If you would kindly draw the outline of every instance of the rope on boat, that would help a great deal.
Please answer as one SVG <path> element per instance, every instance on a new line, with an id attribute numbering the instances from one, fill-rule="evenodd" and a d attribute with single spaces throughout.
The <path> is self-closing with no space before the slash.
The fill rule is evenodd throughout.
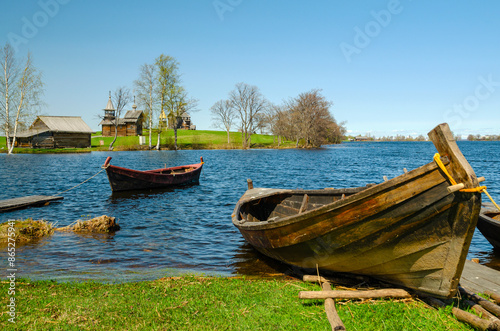
<path id="1" fill-rule="evenodd" d="M 498 205 L 487 191 L 487 187 L 485 186 L 477 186 L 479 187 L 465 189 L 461 189 L 459 190 L 460 192 L 473 193 L 477 192 L 482 193 L 484 192 L 499 211 L 500 211 L 500 209 L 499 205 Z M 448 172 L 444 164 L 443 163 L 440 158 L 440 154 L 436 153 L 434 156 L 434 160 L 441 170 L 446 174 L 450 181 L 452 185 L 457 185 L 457 183 L 451 176 Z"/>
<path id="2" fill-rule="evenodd" d="M 99 174 L 105 170 L 106 170 L 107 167 L 102 169 L 94 175 L 82 182 L 64 191 L 58 193 L 55 195 L 62 195 L 62 194 L 67 192 L 81 185 L 95 177 Z"/>

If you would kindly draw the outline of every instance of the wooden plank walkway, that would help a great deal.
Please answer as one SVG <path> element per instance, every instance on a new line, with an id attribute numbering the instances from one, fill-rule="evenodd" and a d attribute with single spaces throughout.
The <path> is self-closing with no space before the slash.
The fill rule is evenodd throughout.
<path id="1" fill-rule="evenodd" d="M 488 267 L 468 260 L 467 259 L 461 276 L 460 285 L 476 293 L 484 293 L 485 290 L 500 294 L 500 271 Z M 495 206 L 490 201 L 483 201 L 481 212 L 488 210 L 496 210 Z"/>
<path id="2" fill-rule="evenodd" d="M 483 265 L 467 260 L 466 261 L 462 274 L 460 282 L 461 286 L 470 290 L 476 293 L 484 293 L 485 289 L 495 293 L 500 294 L 500 271 L 493 269 Z"/>
<path id="3" fill-rule="evenodd" d="M 53 196 L 35 195 L 33 196 L 29 196 L 17 198 L 8 199 L 4 200 L 0 200 L 0 212 L 10 211 L 12 210 L 24 208 L 30 206 L 34 206 L 47 205 L 52 201 L 61 200 L 64 198 L 60 196 Z"/>

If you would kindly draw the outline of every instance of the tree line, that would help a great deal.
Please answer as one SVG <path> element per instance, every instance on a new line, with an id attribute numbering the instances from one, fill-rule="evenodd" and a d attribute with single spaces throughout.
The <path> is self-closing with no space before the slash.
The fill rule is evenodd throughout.
<path id="1" fill-rule="evenodd" d="M 278 147 L 283 140 L 296 142 L 296 147 L 313 148 L 326 144 L 341 142 L 346 133 L 345 122 L 337 123 L 330 110 L 333 104 L 324 97 L 318 89 L 308 91 L 277 105 L 270 102 L 265 98 L 257 87 L 243 83 L 238 83 L 233 90 L 229 92 L 228 98 L 217 102 L 210 108 L 213 124 L 227 132 L 228 143 L 230 143 L 229 131 L 234 128 L 242 134 L 242 148 L 251 148 L 251 136 L 257 132 L 272 134 L 278 139 Z M 158 133 L 156 148 L 160 149 L 161 131 L 165 129 L 167 120 L 174 131 L 174 146 L 177 150 L 177 121 L 184 113 L 196 110 L 198 100 L 189 96 L 181 81 L 178 61 L 170 56 L 162 54 L 151 63 L 142 64 L 139 69 L 139 76 L 133 83 L 133 90 L 139 104 L 144 110 L 145 128 L 149 128 L 149 148 L 152 149 L 152 129 L 157 127 Z M 0 49 L 0 59 L 3 69 L 0 78 L 0 124 L 7 139 L 8 154 L 12 153 L 18 131 L 27 129 L 37 116 L 43 104 L 42 98 L 44 90 L 41 72 L 33 65 L 32 57 L 29 52 L 26 59 L 18 59 L 12 46 L 8 43 Z M 122 110 L 132 101 L 131 89 L 121 85 L 110 96 L 115 106 L 115 119 L 120 118 Z M 115 137 L 108 148 L 112 149 L 117 137 L 119 121 L 115 120 Z"/>
<path id="2" fill-rule="evenodd" d="M 325 98 L 317 88 L 300 94 L 296 98 L 291 98 L 278 105 L 271 103 L 263 96 L 258 87 L 239 82 L 233 90 L 229 92 L 227 99 L 217 101 L 211 108 L 212 121 L 213 125 L 226 131 L 228 145 L 230 141 L 230 130 L 235 127 L 242 134 L 242 148 L 251 148 L 251 135 L 258 132 L 265 133 L 270 133 L 278 138 L 278 147 L 283 139 L 296 142 L 296 147 L 313 148 L 319 147 L 325 144 L 340 143 L 346 133 L 345 122 L 337 123 L 330 111 L 332 103 Z"/>

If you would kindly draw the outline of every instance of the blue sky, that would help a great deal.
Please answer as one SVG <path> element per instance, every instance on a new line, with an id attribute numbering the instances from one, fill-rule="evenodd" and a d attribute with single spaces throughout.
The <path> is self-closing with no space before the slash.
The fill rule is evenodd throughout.
<path id="1" fill-rule="evenodd" d="M 268 100 L 277 103 L 317 87 L 334 104 L 331 111 L 338 122 L 345 121 L 350 134 L 393 135 L 425 134 L 439 123 L 448 122 L 455 134 L 500 134 L 500 3 L 493 0 L 474 1 L 386 0 L 362 1 L 332 0 L 328 1 L 268 0 L 133 1 L 55 0 L 26 1 L 3 0 L 0 15 L 0 45 L 10 40 L 22 57 L 31 51 L 36 65 L 44 73 L 46 115 L 79 115 L 96 131 L 110 91 L 122 86 L 133 88 L 133 81 L 138 78 L 139 68 L 143 63 L 151 63 L 162 53 L 175 57 L 179 61 L 184 85 L 192 97 L 199 100 L 199 111 L 191 114 L 193 123 L 200 129 L 212 129 L 209 109 L 217 101 L 225 98 L 238 82 L 256 85 Z"/>

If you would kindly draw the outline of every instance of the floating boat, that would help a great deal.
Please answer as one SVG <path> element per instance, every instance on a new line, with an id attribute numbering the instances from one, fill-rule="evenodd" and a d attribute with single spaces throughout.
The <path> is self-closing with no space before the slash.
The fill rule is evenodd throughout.
<path id="1" fill-rule="evenodd" d="M 297 190 L 254 188 L 249 180 L 249 188 L 237 203 L 232 216 L 232 222 L 251 245 L 263 254 L 293 266 L 304 268 L 318 268 L 325 271 L 365 275 L 441 298 L 451 298 L 456 292 L 481 207 L 481 193 L 477 191 L 478 185 L 477 177 L 458 147 L 446 122 L 434 128 L 429 135 L 439 153 L 435 155 L 433 162 L 376 185 L 355 188 L 311 190 Z"/>
<path id="2" fill-rule="evenodd" d="M 500 211 L 491 211 L 486 210 L 486 211 L 480 213 L 477 225 L 477 227 L 483 235 L 496 249 L 500 250 Z"/>
<path id="3" fill-rule="evenodd" d="M 112 157 L 108 157 L 102 167 L 106 170 L 110 185 L 113 192 L 132 190 L 149 189 L 163 188 L 168 187 L 199 183 L 199 179 L 204 162 L 202 156 L 200 159 L 201 163 L 152 170 L 144 171 L 135 170 L 116 166 L 110 164 Z"/>

